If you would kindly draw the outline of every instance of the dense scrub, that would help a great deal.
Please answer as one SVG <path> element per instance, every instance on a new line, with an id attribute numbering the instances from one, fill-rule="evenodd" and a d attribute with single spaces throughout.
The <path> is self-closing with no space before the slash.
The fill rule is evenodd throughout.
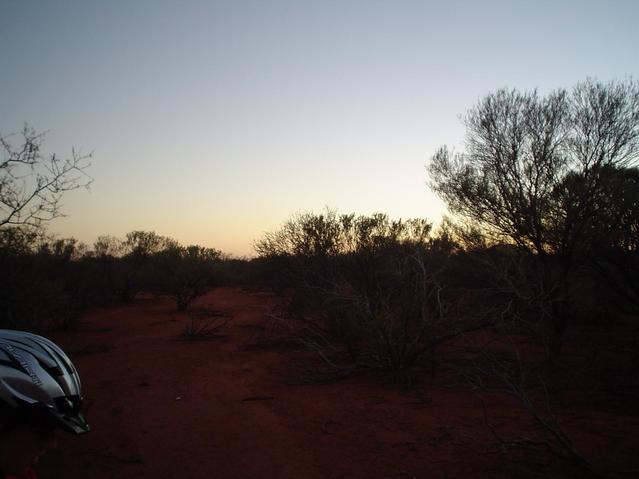
<path id="1" fill-rule="evenodd" d="M 428 223 L 420 220 L 392 221 L 385 215 L 358 216 L 330 212 L 299 214 L 256 244 L 263 281 L 290 299 L 286 309 L 275 311 L 271 317 L 299 344 L 318 355 L 329 368 L 344 373 L 373 368 L 406 385 L 441 373 L 455 377 L 478 395 L 501 393 L 518 399 L 538 431 L 534 437 L 507 436 L 489 424 L 490 403 L 486 413 L 486 422 L 503 449 L 540 448 L 586 474 L 598 474 L 563 429 L 555 411 L 560 403 L 565 407 L 563 390 L 598 391 L 628 407 L 639 395 L 638 355 L 639 329 L 636 319 L 636 287 L 639 277 L 637 250 L 612 243 L 603 248 L 585 247 L 566 277 L 561 295 L 547 289 L 548 275 L 565 275 L 561 257 L 550 254 L 541 257 L 513 243 L 493 241 L 470 229 L 447 222 L 434 233 Z M 563 313 L 571 316 L 564 339 L 569 352 L 551 356 L 555 328 L 548 320 L 556 302 L 561 300 Z"/>
<path id="2" fill-rule="evenodd" d="M 56 239 L 35 231 L 22 228 L 2 228 L 0 232 L 0 268 L 5 279 L 0 296 L 0 327 L 41 331 L 53 328 L 68 328 L 73 326 L 87 307 L 119 301 L 130 302 L 141 291 L 172 297 L 179 311 L 185 311 L 194 300 L 216 285 L 241 283 L 247 269 L 244 261 L 231 259 L 218 250 L 194 245 L 184 246 L 169 238 L 160 236 L 152 232 L 136 231 L 130 233 L 123 239 L 103 236 L 90 248 L 72 239 Z"/>

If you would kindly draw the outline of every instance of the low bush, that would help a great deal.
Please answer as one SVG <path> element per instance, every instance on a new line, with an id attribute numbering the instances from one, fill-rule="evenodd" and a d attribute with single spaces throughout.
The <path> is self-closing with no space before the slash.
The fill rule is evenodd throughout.
<path id="1" fill-rule="evenodd" d="M 352 369 L 366 367 L 387 370 L 398 380 L 408 380 L 413 369 L 426 361 L 434 364 L 437 346 L 468 330 L 478 328 L 488 320 L 488 315 L 477 314 L 468 309 L 469 294 L 450 294 L 445 283 L 448 250 L 430 236 L 431 225 L 423 220 L 392 221 L 384 214 L 368 216 L 342 215 L 328 211 L 322 215 L 304 214 L 296 216 L 277 232 L 268 234 L 255 245 L 263 264 L 272 269 L 275 290 L 291 289 L 292 295 L 289 307 L 288 326 L 301 343 L 318 354 L 335 368 Z"/>
<path id="2" fill-rule="evenodd" d="M 153 255 L 150 268 L 155 274 L 150 286 L 154 292 L 170 296 L 175 300 L 178 311 L 185 311 L 194 300 L 215 285 L 218 278 L 217 268 L 223 259 L 223 254 L 218 250 L 193 245 L 186 247 L 174 244 Z"/>

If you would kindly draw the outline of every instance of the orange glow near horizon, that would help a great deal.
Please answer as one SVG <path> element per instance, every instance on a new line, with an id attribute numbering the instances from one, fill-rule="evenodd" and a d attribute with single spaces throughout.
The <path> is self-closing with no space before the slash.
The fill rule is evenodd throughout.
<path id="1" fill-rule="evenodd" d="M 0 135 L 16 131 L 27 121 L 38 131 L 47 131 L 43 154 L 69 155 L 72 147 L 95 154 L 89 173 L 94 179 L 90 192 L 75 191 L 63 197 L 63 217 L 50 224 L 50 232 L 90 244 L 100 235 L 122 236 L 132 230 L 145 230 L 239 255 L 252 255 L 252 243 L 299 211 L 318 212 L 327 206 L 344 213 L 369 214 L 380 211 L 394 218 L 422 217 L 437 224 L 443 212 L 442 203 L 428 190 L 425 164 L 442 144 L 463 150 L 464 128 L 458 118 L 482 96 L 503 86 L 543 91 L 570 86 L 591 76 L 603 81 L 639 74 L 637 2 L 559 2 L 480 2 L 428 2 L 407 0 L 399 6 L 390 2 L 182 2 L 159 0 L 152 3 L 75 2 L 73 6 L 54 2 L 2 2 L 0 6 L 0 56 L 3 60 Z"/>

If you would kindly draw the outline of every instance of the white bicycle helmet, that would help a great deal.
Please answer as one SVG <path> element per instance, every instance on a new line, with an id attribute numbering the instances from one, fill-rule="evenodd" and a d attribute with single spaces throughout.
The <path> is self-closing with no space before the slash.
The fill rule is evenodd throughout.
<path id="1" fill-rule="evenodd" d="M 51 341 L 41 336 L 21 331 L 0 329 L 0 401 L 8 410 L 24 416 L 42 416 L 51 419 L 54 423 L 70 433 L 76 434 L 87 433 L 90 429 L 82 412 L 81 382 L 74 365 L 63 351 Z"/>

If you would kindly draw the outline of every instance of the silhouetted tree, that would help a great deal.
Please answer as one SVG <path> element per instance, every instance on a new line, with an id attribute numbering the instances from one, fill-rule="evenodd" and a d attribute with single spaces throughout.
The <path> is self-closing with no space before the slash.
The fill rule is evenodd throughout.
<path id="1" fill-rule="evenodd" d="M 74 238 L 58 238 L 50 237 L 32 228 L 13 227 L 0 228 L 0 270 L 5 280 L 0 295 L 0 326 L 33 330 L 45 330 L 51 328 L 67 328 L 73 326 L 79 318 L 81 313 L 94 296 L 95 277 L 90 274 L 90 266 L 80 261 L 85 247 Z"/>
<path id="2" fill-rule="evenodd" d="M 7 135 L 0 134 L 0 273 L 3 285 L 0 297 L 0 322 L 3 327 L 16 327 L 24 329 L 34 329 L 56 325 L 68 326 L 78 317 L 81 303 L 76 286 L 80 284 L 71 273 L 76 270 L 68 263 L 79 253 L 76 239 L 54 239 L 47 237 L 44 226 L 48 222 L 62 215 L 60 208 L 60 201 L 65 192 L 88 186 L 90 179 L 86 172 L 91 155 L 83 155 L 73 150 L 70 158 L 63 159 L 54 154 L 46 155 L 41 151 L 45 135 L 25 125 L 20 133 Z"/>
<path id="3" fill-rule="evenodd" d="M 583 247 L 587 249 L 590 264 L 599 275 L 600 295 L 604 293 L 614 301 L 614 309 L 632 313 L 639 310 L 639 168 L 607 168 L 602 174 L 602 187 L 596 200 L 597 209 L 593 214 L 585 235 L 586 239 Z M 568 188 L 580 188 L 579 181 L 569 177 Z"/>
<path id="4" fill-rule="evenodd" d="M 92 155 L 83 155 L 73 150 L 71 158 L 62 159 L 53 153 L 47 157 L 41 151 L 44 138 L 44 133 L 36 133 L 33 128 L 26 125 L 18 135 L 0 135 L 0 227 L 25 226 L 40 228 L 42 224 L 60 216 L 60 199 L 65 192 L 88 186 L 90 180 L 85 171 Z M 14 146 L 13 136 L 20 136 L 19 144 Z"/>
<path id="5" fill-rule="evenodd" d="M 596 195 L 592 200 L 594 205 L 592 213 L 586 222 L 582 242 L 579 246 L 582 250 L 592 250 L 594 254 L 598 251 L 614 249 L 626 252 L 639 251 L 639 169 L 607 166 L 600 173 L 600 188 L 592 195 Z M 562 187 L 562 199 L 569 202 L 579 197 L 580 190 L 584 188 L 583 177 L 575 175 L 568 175 Z M 563 206 L 567 210 L 576 209 L 578 205 L 568 203 Z"/>
<path id="6" fill-rule="evenodd" d="M 103 258 L 107 257 L 116 258 L 122 255 L 124 248 L 123 241 L 116 237 L 108 235 L 100 235 L 93 245 L 93 256 L 97 258 Z"/>
<path id="7" fill-rule="evenodd" d="M 444 146 L 433 157 L 428 168 L 433 189 L 445 200 L 452 212 L 468 223 L 477 227 L 487 236 L 500 241 L 510 242 L 535 255 L 542 269 L 543 289 L 553 298 L 551 310 L 543 314 L 552 327 L 549 355 L 553 357 L 558 354 L 568 321 L 565 297 L 568 276 L 573 269 L 584 245 L 597 227 L 596 223 L 610 170 L 635 165 L 639 157 L 639 84 L 634 81 L 602 83 L 589 80 L 579 84 L 571 91 L 557 90 L 542 98 L 536 91 L 523 93 L 515 90 L 500 90 L 483 98 L 465 116 L 467 135 L 466 152 L 454 154 Z"/>
<path id="8" fill-rule="evenodd" d="M 126 302 L 132 300 L 137 292 L 144 288 L 143 279 L 144 268 L 148 263 L 152 256 L 166 249 L 177 245 L 176 241 L 170 238 L 159 235 L 154 232 L 136 230 L 127 234 L 120 246 L 121 255 L 121 259 L 115 263 L 115 272 L 114 276 L 117 290 L 121 299 Z"/>
<path id="9" fill-rule="evenodd" d="M 178 311 L 186 311 L 192 301 L 203 294 L 214 285 L 216 278 L 215 266 L 224 258 L 222 252 L 218 250 L 195 245 L 185 246 L 173 244 L 154 255 L 154 260 L 159 270 L 154 282 L 156 291 L 170 296 L 175 300 Z"/>

